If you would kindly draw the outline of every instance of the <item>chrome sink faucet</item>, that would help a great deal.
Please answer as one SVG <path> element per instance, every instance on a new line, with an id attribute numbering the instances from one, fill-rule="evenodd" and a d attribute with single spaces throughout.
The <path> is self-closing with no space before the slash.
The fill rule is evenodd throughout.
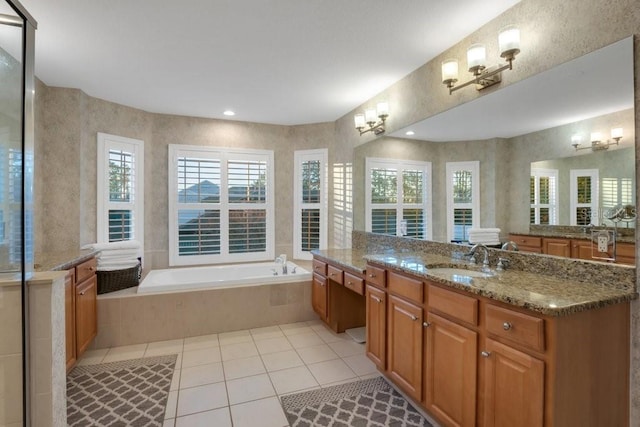
<path id="1" fill-rule="evenodd" d="M 471 249 L 466 255 L 466 256 L 470 256 L 470 262 L 473 264 L 477 263 L 476 262 L 475 256 L 477 251 L 480 249 L 484 249 L 483 269 L 489 269 L 489 252 L 487 247 L 483 244 L 478 243 L 474 245 Z"/>

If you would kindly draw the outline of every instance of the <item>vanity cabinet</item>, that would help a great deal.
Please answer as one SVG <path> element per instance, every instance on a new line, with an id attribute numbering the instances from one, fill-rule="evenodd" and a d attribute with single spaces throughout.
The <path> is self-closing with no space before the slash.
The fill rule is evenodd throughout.
<path id="1" fill-rule="evenodd" d="M 361 273 L 345 271 L 343 267 L 314 257 L 313 261 L 312 298 L 312 307 L 323 322 L 336 332 L 343 332 L 347 329 L 365 326 L 365 318 L 364 275 Z"/>
<path id="2" fill-rule="evenodd" d="M 67 371 L 71 370 L 77 361 L 87 349 L 97 334 L 97 292 L 96 261 L 94 257 L 75 266 L 67 272 L 65 283 L 65 317 L 66 363 Z"/>
<path id="3" fill-rule="evenodd" d="M 384 371 L 386 368 L 386 292 L 368 284 L 366 287 L 366 354 L 375 364 L 379 369 Z"/>
<path id="4" fill-rule="evenodd" d="M 542 239 L 539 237 L 525 235 L 509 234 L 509 240 L 515 242 L 518 246 L 518 251 L 537 253 L 542 253 Z"/>
<path id="5" fill-rule="evenodd" d="M 550 255 L 566 257 L 568 258 L 572 256 L 571 240 L 566 239 L 548 238 L 542 238 L 542 253 Z"/>

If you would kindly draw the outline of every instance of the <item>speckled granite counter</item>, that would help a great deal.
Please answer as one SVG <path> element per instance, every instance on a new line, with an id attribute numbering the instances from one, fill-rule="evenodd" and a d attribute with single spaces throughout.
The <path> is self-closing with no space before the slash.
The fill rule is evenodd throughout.
<path id="1" fill-rule="evenodd" d="M 355 272 L 364 273 L 367 260 L 386 267 L 431 280 L 449 287 L 461 290 L 551 316 L 561 316 L 618 303 L 634 300 L 638 297 L 636 292 L 625 287 L 617 287 L 612 283 L 587 283 L 575 280 L 565 279 L 546 274 L 540 274 L 517 270 L 508 270 L 496 273 L 490 277 L 455 277 L 451 275 L 430 271 L 436 268 L 463 268 L 479 271 L 479 266 L 473 266 L 463 261 L 454 260 L 441 254 L 410 253 L 402 252 L 379 254 L 367 254 L 361 249 L 330 249 L 312 252 L 317 258 Z"/>
<path id="2" fill-rule="evenodd" d="M 34 269 L 36 272 L 65 270 L 70 268 L 75 265 L 85 261 L 96 255 L 99 251 L 91 250 L 79 250 L 75 251 L 36 254 L 35 259 Z"/>

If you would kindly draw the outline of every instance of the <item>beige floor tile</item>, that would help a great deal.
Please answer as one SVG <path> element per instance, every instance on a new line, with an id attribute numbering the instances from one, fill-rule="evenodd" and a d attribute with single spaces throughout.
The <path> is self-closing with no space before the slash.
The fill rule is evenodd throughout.
<path id="1" fill-rule="evenodd" d="M 194 337 L 185 338 L 184 343 L 184 351 L 196 350 L 199 349 L 215 347 L 219 347 L 218 334 L 212 334 L 210 335 L 206 335 Z"/>
<path id="2" fill-rule="evenodd" d="M 224 381 L 224 373 L 221 361 L 216 363 L 194 366 L 195 367 L 184 368 L 181 373 L 180 384 L 179 388 L 182 389 L 194 387 L 207 384 L 211 384 Z"/>
<path id="3" fill-rule="evenodd" d="M 351 340 L 351 338 L 347 337 L 337 334 L 323 326 L 322 329 L 313 329 L 323 341 L 327 343 L 338 342 L 348 339 Z"/>
<path id="4" fill-rule="evenodd" d="M 148 344 L 137 344 L 128 346 L 116 347 L 110 348 L 101 363 L 106 363 L 126 360 L 142 358 L 144 355 L 147 345 Z"/>
<path id="5" fill-rule="evenodd" d="M 220 350 L 217 346 L 212 348 L 208 348 L 186 351 L 182 353 L 182 369 L 205 364 L 209 364 L 221 361 L 221 357 Z"/>
<path id="6" fill-rule="evenodd" d="M 260 354 L 262 355 L 279 352 L 290 350 L 294 350 L 292 346 L 285 336 L 260 340 L 256 340 L 255 344 Z"/>
<path id="7" fill-rule="evenodd" d="M 320 337 L 319 335 L 314 332 L 310 333 L 305 333 L 288 336 L 288 341 L 292 344 L 294 348 L 298 349 L 302 348 L 315 346 L 320 345 L 325 343 Z"/>
<path id="8" fill-rule="evenodd" d="M 175 340 L 157 342 L 149 343 L 145 352 L 144 357 L 150 357 L 162 355 L 177 354 L 181 353 L 183 350 L 183 339 Z"/>
<path id="9" fill-rule="evenodd" d="M 358 354 L 356 355 L 350 356 L 343 358 L 344 362 L 353 370 L 356 375 L 361 376 L 372 374 L 377 372 L 376 365 L 364 354 Z"/>
<path id="10" fill-rule="evenodd" d="M 375 372 L 375 373 L 359 376 L 360 379 L 363 380 L 375 378 L 382 376 L 382 374 L 378 371 Z"/>
<path id="11" fill-rule="evenodd" d="M 249 330 L 241 330 L 239 331 L 230 332 L 222 333 L 218 334 L 218 338 L 220 345 L 234 344 L 238 343 L 251 342 L 253 339 Z"/>
<path id="12" fill-rule="evenodd" d="M 83 366 L 87 365 L 100 364 L 110 349 L 106 348 L 102 349 L 86 351 L 78 362 L 76 366 Z"/>
<path id="13" fill-rule="evenodd" d="M 253 341 L 249 341 L 251 342 L 247 342 L 225 345 L 224 343 L 221 347 L 222 360 L 225 361 L 256 356 L 259 354 L 256 346 Z"/>
<path id="14" fill-rule="evenodd" d="M 327 343 L 337 355 L 341 357 L 346 357 L 359 354 L 365 354 L 366 349 L 365 344 L 360 344 L 353 341 L 341 340 L 342 341 Z"/>
<path id="15" fill-rule="evenodd" d="M 223 366 L 226 380 L 234 379 L 249 376 L 265 373 L 266 371 L 261 358 L 258 355 L 253 357 L 224 361 Z"/>
<path id="16" fill-rule="evenodd" d="M 162 427 L 174 427 L 175 425 L 175 419 L 171 418 L 173 419 L 165 419 Z"/>
<path id="17" fill-rule="evenodd" d="M 230 405 L 261 399 L 268 397 L 275 396 L 275 391 L 267 374 L 263 374 L 261 375 L 246 377 L 228 381 L 227 384 L 227 391 Z"/>
<path id="18" fill-rule="evenodd" d="M 309 365 L 307 367 L 311 372 L 319 384 L 323 385 L 351 379 L 357 379 L 357 375 L 349 367 L 345 362 L 340 359 L 332 360 Z"/>
<path id="19" fill-rule="evenodd" d="M 321 362 L 329 360 L 337 359 L 340 357 L 326 344 L 316 346 L 303 348 L 296 350 L 302 359 L 306 364 L 309 364 Z"/>
<path id="20" fill-rule="evenodd" d="M 283 329 L 283 332 L 287 337 L 290 336 L 301 334 L 305 334 L 315 332 L 312 328 L 305 325 L 303 326 L 291 328 L 286 329 L 288 328 Z"/>
<path id="21" fill-rule="evenodd" d="M 258 400 L 231 406 L 230 408 L 234 427 L 280 427 L 287 426 L 288 422 L 277 397 L 271 397 L 264 399 Z"/>
<path id="22" fill-rule="evenodd" d="M 172 382 L 170 387 L 170 391 L 174 391 L 179 389 L 181 370 L 179 369 L 175 369 L 172 378 Z"/>
<path id="23" fill-rule="evenodd" d="M 288 351 L 268 354 L 262 355 L 262 359 L 266 368 L 268 372 L 279 370 L 300 366 L 304 365 L 303 361 L 295 350 L 290 350 Z"/>
<path id="24" fill-rule="evenodd" d="M 250 331 L 252 336 L 255 341 L 272 338 L 283 337 L 284 335 L 282 331 L 279 326 L 271 326 L 267 327 L 252 329 Z"/>
<path id="25" fill-rule="evenodd" d="M 175 418 L 176 414 L 178 396 L 178 392 L 177 390 L 175 391 L 170 391 L 168 396 L 166 409 L 165 410 L 165 419 L 171 419 Z"/>
<path id="26" fill-rule="evenodd" d="M 185 415 L 197 413 L 228 406 L 228 402 L 225 384 L 221 383 L 211 384 L 185 389 L 179 391 L 177 410 L 177 416 L 180 417 Z"/>
<path id="27" fill-rule="evenodd" d="M 278 395 L 311 388 L 319 386 L 319 384 L 306 366 L 301 366 L 299 367 L 291 368 L 268 373 L 271 379 L 274 387 Z"/>
<path id="28" fill-rule="evenodd" d="M 232 427 L 230 411 L 228 407 L 224 407 L 218 409 L 185 416 L 177 418 L 175 427 Z"/>
<path id="29" fill-rule="evenodd" d="M 318 319 L 314 319 L 314 320 L 307 321 L 306 324 L 308 326 L 315 330 L 318 326 L 319 327 L 325 328 L 325 323 Z"/>

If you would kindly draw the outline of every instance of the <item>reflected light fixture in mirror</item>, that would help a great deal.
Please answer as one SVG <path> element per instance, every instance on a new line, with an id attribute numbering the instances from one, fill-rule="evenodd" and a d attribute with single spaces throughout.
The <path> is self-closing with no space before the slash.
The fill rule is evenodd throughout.
<path id="1" fill-rule="evenodd" d="M 360 113 L 354 116 L 355 127 L 359 132 L 362 135 L 368 132 L 372 132 L 376 135 L 379 135 L 385 132 L 385 122 L 389 114 L 389 110 L 388 103 L 384 102 L 377 103 L 377 109 L 366 109 L 364 114 Z"/>
<path id="2" fill-rule="evenodd" d="M 481 44 L 475 44 L 469 47 L 467 51 L 467 59 L 468 69 L 474 76 L 474 78 L 464 83 L 454 86 L 458 79 L 458 61 L 455 59 L 448 59 L 442 62 L 442 83 L 446 85 L 450 94 L 457 90 L 475 83 L 477 91 L 501 82 L 501 72 L 508 69 L 512 70 L 512 63 L 516 56 L 520 51 L 520 34 L 517 27 L 511 25 L 503 28 L 498 37 L 500 56 L 509 62 L 504 65 L 498 65 L 486 68 L 486 47 Z"/>
<path id="3" fill-rule="evenodd" d="M 623 128 L 619 127 L 617 128 L 612 128 L 610 133 L 611 139 L 604 142 L 602 140 L 602 134 L 599 132 L 594 132 L 590 134 L 591 145 L 584 147 L 580 147 L 582 138 L 582 136 L 578 134 L 572 135 L 571 139 L 572 145 L 576 151 L 587 149 L 591 149 L 593 151 L 599 151 L 606 150 L 612 145 L 618 145 L 623 136 Z"/>

